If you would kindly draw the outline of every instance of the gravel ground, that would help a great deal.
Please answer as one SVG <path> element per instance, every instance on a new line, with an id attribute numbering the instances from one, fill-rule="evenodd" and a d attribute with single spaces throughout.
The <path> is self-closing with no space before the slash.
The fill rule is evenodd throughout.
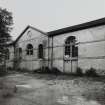
<path id="1" fill-rule="evenodd" d="M 31 74 L 23 73 L 25 74 L 16 73 L 14 74 L 9 74 L 8 76 L 2 77 L 0 79 L 0 105 L 105 105 L 105 78 L 99 78 L 101 77 L 93 78 L 83 77 L 65 76 L 57 76 L 45 74 Z"/>

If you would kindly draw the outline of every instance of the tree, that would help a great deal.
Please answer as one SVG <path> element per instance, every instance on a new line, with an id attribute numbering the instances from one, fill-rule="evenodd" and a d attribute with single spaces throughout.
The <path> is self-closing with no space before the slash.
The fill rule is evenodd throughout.
<path id="1" fill-rule="evenodd" d="M 12 13 L 8 11 L 5 9 L 0 8 L 0 61 L 3 62 L 1 61 L 5 58 L 4 54 L 5 55 L 7 49 L 6 48 L 7 45 L 10 40 L 11 42 L 11 38 L 10 33 L 12 29 L 13 21 Z"/>

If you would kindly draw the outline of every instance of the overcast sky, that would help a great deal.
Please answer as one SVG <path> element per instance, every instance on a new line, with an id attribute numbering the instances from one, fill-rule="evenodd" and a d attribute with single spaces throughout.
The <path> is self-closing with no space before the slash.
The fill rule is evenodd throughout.
<path id="1" fill-rule="evenodd" d="M 104 17 L 105 17 L 105 0 L 0 0 L 0 7 L 5 8 L 6 8 L 13 13 L 14 24 L 14 28 L 12 32 L 11 33 L 14 39 L 19 36 L 20 33 L 24 30 L 27 25 L 31 25 L 37 28 L 46 32 L 48 31 L 55 30 L 61 28 L 78 24 L 93 20 L 98 19 Z"/>

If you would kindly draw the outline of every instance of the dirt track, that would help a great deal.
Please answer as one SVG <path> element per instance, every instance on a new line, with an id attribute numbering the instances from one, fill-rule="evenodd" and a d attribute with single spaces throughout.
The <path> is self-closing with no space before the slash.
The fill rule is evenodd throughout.
<path id="1" fill-rule="evenodd" d="M 58 76 L 43 74 L 21 74 L 17 73 L 15 74 L 11 74 L 5 77 L 1 77 L 0 80 L 0 105 L 105 105 L 105 80 L 103 79 L 97 78 L 93 79 L 93 78 L 80 77 L 76 77 L 70 76 L 71 77 L 65 76 Z"/>

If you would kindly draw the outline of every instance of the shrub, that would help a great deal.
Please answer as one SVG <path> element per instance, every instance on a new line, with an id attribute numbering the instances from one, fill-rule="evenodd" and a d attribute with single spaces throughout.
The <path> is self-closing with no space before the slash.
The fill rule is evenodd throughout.
<path id="1" fill-rule="evenodd" d="M 51 69 L 50 71 L 49 67 L 42 67 L 41 71 L 43 72 L 41 73 L 51 73 Z"/>
<path id="2" fill-rule="evenodd" d="M 91 68 L 85 72 L 85 75 L 89 77 L 95 77 L 99 75 L 96 73 L 96 70 L 97 69 Z"/>
<path id="3" fill-rule="evenodd" d="M 61 74 L 61 72 L 58 68 L 54 67 L 51 69 L 51 72 L 54 74 Z"/>
<path id="4" fill-rule="evenodd" d="M 7 72 L 2 70 L 0 70 L 0 76 L 3 76 L 7 74 Z"/>
<path id="5" fill-rule="evenodd" d="M 83 72 L 81 68 L 78 67 L 76 70 L 76 75 L 79 76 L 83 76 Z"/>
<path id="6" fill-rule="evenodd" d="M 7 74 L 6 68 L 4 66 L 0 66 L 0 76 L 3 76 Z"/>
<path id="7" fill-rule="evenodd" d="M 7 70 L 11 71 L 15 70 L 11 67 L 7 67 Z"/>
<path id="8" fill-rule="evenodd" d="M 61 73 L 60 70 L 59 70 L 55 67 L 54 66 L 51 70 L 49 67 L 44 67 L 37 69 L 32 72 L 36 73 L 40 73 L 45 74 L 43 73 L 48 74 L 60 74 Z"/>
<path id="9" fill-rule="evenodd" d="M 41 71 L 41 69 L 39 68 L 32 71 L 35 73 L 40 73 Z"/>
<path id="10" fill-rule="evenodd" d="M 37 73 L 51 73 L 51 70 L 47 67 L 43 67 L 41 68 L 36 69 L 32 72 Z"/>

